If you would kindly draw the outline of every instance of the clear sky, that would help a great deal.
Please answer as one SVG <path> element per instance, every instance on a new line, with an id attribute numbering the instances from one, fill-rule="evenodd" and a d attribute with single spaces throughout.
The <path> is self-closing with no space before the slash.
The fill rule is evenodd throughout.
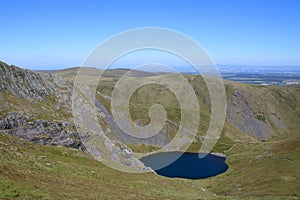
<path id="1" fill-rule="evenodd" d="M 93 48 L 101 42 L 111 36 L 125 30 L 142 27 L 161 27 L 173 29 L 183 33 L 191 37 L 204 47 L 208 53 L 217 64 L 238 65 L 300 65 L 300 0 L 184 0 L 108 0 L 104 1 L 76 0 L 65 1 L 61 0 L 0 0 L 0 22 L 1 26 L 0 35 L 0 60 L 9 63 L 32 69 L 49 69 L 79 66 Z"/>

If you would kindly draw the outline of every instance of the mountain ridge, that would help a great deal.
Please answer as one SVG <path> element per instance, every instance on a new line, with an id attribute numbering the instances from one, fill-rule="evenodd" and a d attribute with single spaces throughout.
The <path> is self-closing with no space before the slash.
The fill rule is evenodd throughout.
<path id="1" fill-rule="evenodd" d="M 170 197 L 170 191 L 174 192 L 174 199 L 181 199 L 183 194 L 192 200 L 201 197 L 205 199 L 222 198 L 245 198 L 250 195 L 256 198 L 264 198 L 268 195 L 275 199 L 299 197 L 299 178 L 298 174 L 300 154 L 299 139 L 299 87 L 255 86 L 228 81 L 224 81 L 228 100 L 227 120 L 220 138 L 213 151 L 226 155 L 229 168 L 227 172 L 218 176 L 194 182 L 176 179 L 170 180 L 151 173 L 136 176 L 118 172 L 117 175 L 127 180 L 140 182 L 145 175 L 148 181 L 141 183 L 141 187 L 158 189 L 151 184 L 155 184 L 164 189 L 163 197 L 156 193 L 150 194 L 137 186 L 133 186 L 139 195 L 141 191 L 145 192 L 149 198 L 165 198 Z M 82 141 L 84 134 L 80 133 L 81 137 L 78 137 L 78 131 L 73 123 L 70 96 L 72 92 L 74 73 L 70 74 L 61 79 L 65 74 L 53 74 L 37 73 L 0 63 L 0 111 L 1 152 L 0 175 L 3 181 L 0 181 L 1 197 L 6 198 L 11 196 L 10 186 L 16 191 L 23 191 L 23 195 L 19 193 L 16 198 L 37 198 L 34 194 L 17 184 L 18 181 L 27 185 L 29 180 L 44 179 L 40 175 L 44 174 L 44 170 L 50 172 L 53 179 L 58 176 L 63 177 L 69 185 L 74 180 L 80 178 L 107 188 L 113 182 L 120 179 L 114 177 L 110 177 L 109 173 L 117 173 L 113 170 L 109 170 L 101 164 L 96 164 L 89 155 L 82 152 L 97 153 L 86 150 Z M 161 103 L 166 106 L 171 121 L 178 122 L 180 115 L 178 105 L 168 90 L 152 85 L 139 89 L 132 97 L 132 103 L 146 111 L 154 103 Z M 210 101 L 207 89 L 201 76 L 185 75 L 195 92 L 201 105 L 201 118 L 199 136 L 204 135 L 209 123 L 210 113 Z M 152 151 L 160 147 L 159 145 L 131 144 L 123 144 L 117 141 L 109 140 L 113 159 L 124 156 L 130 157 L 134 154 L 127 154 L 131 149 L 135 152 Z M 99 122 L 108 138 L 114 138 L 114 133 L 102 115 L 110 115 L 110 101 L 97 93 L 95 98 L 107 109 L 107 113 L 99 112 Z M 44 180 L 42 185 L 33 184 L 41 198 L 50 199 L 48 190 L 57 192 L 54 198 L 61 198 L 58 188 L 45 188 L 48 183 L 54 184 L 50 177 L 49 180 Z M 109 98 L 117 77 L 105 77 L 96 90 Z M 70 178 L 69 172 L 72 168 L 95 170 L 98 177 L 104 177 L 107 182 L 99 182 L 90 175 L 86 176 L 82 170 Z M 140 119 L 139 123 L 144 124 L 148 123 L 147 114 L 138 109 L 131 108 L 131 114 L 134 120 Z M 251 127 L 267 127 L 271 132 L 264 137 L 257 137 L 256 133 L 265 132 L 264 128 L 253 131 Z M 66 187 L 71 197 L 80 196 L 74 192 L 78 184 Z M 188 151 L 197 152 L 201 144 L 195 140 Z M 130 199 L 130 183 L 127 188 L 122 189 L 125 198 Z M 177 128 L 170 124 L 168 130 L 171 137 L 176 133 Z M 182 189 L 183 193 L 178 194 L 172 190 L 173 184 Z M 157 177 L 159 181 L 167 183 L 165 187 L 154 181 Z M 64 156 L 64 152 L 74 156 L 71 160 Z M 95 197 L 90 194 L 85 194 L 86 199 L 91 199 Z M 109 188 L 110 193 L 104 193 L 107 198 L 114 190 Z M 102 194 L 95 191 L 95 195 L 99 198 Z M 35 146 L 28 145 L 26 141 L 33 142 Z M 14 179 L 19 176 L 28 177 L 23 179 Z M 42 152 L 46 153 L 46 160 L 43 162 L 44 156 Z M 30 158 L 28 163 L 24 161 L 26 157 Z M 72 148 L 79 156 L 73 155 Z M 153 96 L 145 96 L 149 91 Z M 22 149 L 23 153 L 12 149 Z M 132 159 L 131 162 L 137 164 L 137 160 Z M 84 194 L 88 191 L 79 190 Z M 85 164 L 92 162 L 92 166 Z M 34 178 L 30 173 L 35 173 Z M 63 165 L 59 164 L 60 159 Z"/>

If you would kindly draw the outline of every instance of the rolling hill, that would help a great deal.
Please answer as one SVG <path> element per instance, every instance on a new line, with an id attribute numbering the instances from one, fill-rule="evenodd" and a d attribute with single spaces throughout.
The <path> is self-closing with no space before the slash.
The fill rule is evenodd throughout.
<path id="1" fill-rule="evenodd" d="M 226 90 L 227 102 L 226 122 L 220 138 L 212 152 L 226 154 L 229 169 L 225 173 L 211 178 L 199 180 L 171 179 L 159 176 L 153 173 L 133 174 L 116 171 L 107 167 L 89 155 L 73 122 L 71 106 L 71 95 L 74 81 L 78 68 L 67 69 L 50 73 L 34 72 L 0 62 L 0 130 L 1 134 L 0 141 L 1 160 L 0 167 L 0 197 L 4 199 L 8 198 L 29 199 L 59 199 L 66 198 L 89 199 L 105 199 L 121 197 L 125 199 L 236 199 L 244 198 L 283 199 L 297 199 L 300 195 L 300 139 L 299 135 L 300 125 L 300 91 L 299 87 L 284 87 L 251 85 L 228 81 L 224 81 Z M 159 137 L 148 140 L 133 141 L 128 138 L 121 137 L 122 133 L 108 120 L 111 114 L 110 99 L 113 89 L 119 78 L 129 70 L 123 69 L 115 69 L 104 72 L 97 88 L 96 98 L 100 106 L 98 120 L 100 125 L 106 132 L 107 136 L 116 146 L 111 156 L 121 156 L 125 147 L 134 151 L 130 158 L 133 165 L 142 165 L 132 157 L 135 152 L 149 152 L 163 147 L 162 138 L 167 142 L 173 138 L 178 129 L 177 124 L 181 118 L 180 108 L 177 100 L 169 89 L 153 84 L 141 87 L 131 96 L 130 114 L 135 122 L 145 125 L 149 123 L 148 109 L 154 104 L 162 104 L 167 112 L 167 118 L 170 122 L 164 127 Z M 202 76 L 196 75 L 184 75 L 194 90 L 200 106 L 200 124 L 197 136 L 202 136 L 206 133 L 210 120 L 211 107 L 209 93 Z M 151 79 L 159 79 L 170 74 L 151 73 L 134 70 L 131 74 L 133 78 Z M 188 151 L 197 152 L 202 145 L 196 137 Z M 96 78 L 92 72 L 87 78 L 91 80 Z"/>

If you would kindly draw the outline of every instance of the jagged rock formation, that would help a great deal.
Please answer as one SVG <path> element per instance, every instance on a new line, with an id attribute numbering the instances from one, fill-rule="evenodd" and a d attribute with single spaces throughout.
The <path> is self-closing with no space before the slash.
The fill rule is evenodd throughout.
<path id="1" fill-rule="evenodd" d="M 85 142 L 89 136 L 88 132 L 82 133 L 77 131 L 72 119 L 71 100 L 71 96 L 73 89 L 73 84 L 67 80 L 56 76 L 52 74 L 42 73 L 35 73 L 31 71 L 22 69 L 15 66 L 10 66 L 0 61 L 0 118 L 0 131 L 5 134 L 9 134 L 31 142 L 36 144 L 51 145 L 56 145 L 83 149 L 88 152 L 93 154 L 97 159 L 102 160 L 101 153 L 97 149 L 93 149 L 91 145 L 86 148 Z M 135 158 L 131 150 L 125 146 L 119 147 L 107 138 L 105 144 L 107 149 L 110 151 L 108 155 L 113 160 L 127 166 L 132 166 L 142 170 L 152 171 L 142 164 L 142 162 Z"/>
<path id="2" fill-rule="evenodd" d="M 74 125 L 67 122 L 56 122 L 45 120 L 35 120 L 30 116 L 12 112 L 7 114 L 5 118 L 0 119 L 0 129 L 3 133 L 8 134 L 19 137 L 19 138 L 30 141 L 35 144 L 48 145 L 63 146 L 84 149 L 84 145 L 82 143 L 78 134 L 75 130 Z"/>
<path id="3" fill-rule="evenodd" d="M 55 76 L 51 74 L 41 73 L 35 73 L 31 71 L 19 68 L 15 66 L 10 66 L 0 61 L 0 93 L 5 91 L 19 98 L 23 98 L 38 101 L 45 101 L 47 97 L 51 96 L 55 98 L 61 103 L 65 101 L 69 100 L 69 95 L 71 91 L 72 87 L 71 83 L 61 78 Z"/>
<path id="4" fill-rule="evenodd" d="M 269 117 L 267 113 L 262 112 L 260 108 L 262 104 L 256 101 L 250 101 L 247 97 L 243 92 L 244 91 L 236 90 L 233 93 L 232 98 L 227 107 L 228 122 L 234 125 L 235 127 L 251 136 L 260 139 L 265 139 L 272 133 L 273 129 L 271 123 L 276 127 L 274 128 L 283 129 L 287 129 L 285 124 L 278 113 L 273 112 Z"/>
<path id="5" fill-rule="evenodd" d="M 26 138 L 36 143 L 51 145 L 57 145 L 72 146 L 77 148 L 81 148 L 78 139 L 73 120 L 73 115 L 71 109 L 71 96 L 73 89 L 73 84 L 68 80 L 52 74 L 44 73 L 37 73 L 23 69 L 0 62 L 0 117 L 1 121 L 0 128 L 5 133 L 15 135 L 22 138 Z M 295 127 L 295 120 L 289 116 L 286 119 L 286 114 L 282 108 L 294 109 L 297 114 L 297 101 L 292 99 L 293 108 L 289 107 L 290 103 L 284 102 L 288 100 L 285 93 L 281 94 L 277 90 L 264 89 L 272 94 L 267 96 L 271 98 L 279 94 L 278 98 L 273 101 L 272 106 L 267 105 L 266 100 L 252 98 L 257 91 L 264 91 L 254 87 L 247 91 L 245 88 L 238 85 L 233 87 L 233 92 L 228 102 L 227 113 L 227 124 L 231 124 L 238 130 L 256 138 L 263 139 L 267 138 L 275 132 L 279 133 L 283 133 L 290 128 L 291 124 Z M 118 141 L 125 144 L 143 144 L 159 146 L 164 146 L 170 142 L 172 133 L 171 134 L 167 123 L 161 132 L 150 138 L 135 138 L 125 134 L 121 131 L 112 118 L 110 114 L 100 102 L 96 101 L 95 104 L 98 109 L 98 115 L 103 115 L 97 119 L 102 121 L 105 126 L 104 133 L 111 141 Z M 202 89 L 201 81 L 193 77 L 196 93 L 202 94 L 205 104 L 209 105 L 209 97 Z M 279 100 L 286 106 L 281 106 L 278 111 L 276 101 Z M 45 136 L 36 140 L 38 134 Z M 116 151 L 122 151 L 116 145 Z M 161 96 L 161 101 L 165 101 L 164 96 Z M 298 92 L 295 98 L 297 99 Z M 57 141 L 62 139 L 62 142 Z M 80 133 L 81 136 L 85 134 Z"/>
<path id="6" fill-rule="evenodd" d="M 50 74 L 36 73 L 13 66 L 10 66 L 0 61 L 0 94 L 6 93 L 13 100 L 9 100 L 2 95 L 0 97 L 4 107 L 7 107 L 8 113 L 2 113 L 2 119 L 0 119 L 0 129 L 4 133 L 16 136 L 22 139 L 28 140 L 34 143 L 46 145 L 58 145 L 77 148 L 84 148 L 76 131 L 75 127 L 67 117 L 65 120 L 55 120 L 55 117 L 58 112 L 67 112 L 62 114 L 66 114 L 70 115 L 70 94 L 72 90 L 72 84 L 68 81 Z M 51 107 L 39 106 L 46 102 L 48 102 Z M 48 119 L 36 119 L 41 115 L 45 115 Z M 9 111 L 10 107 L 16 108 L 14 113 Z M 25 107 L 20 108 L 15 104 L 20 104 Z M 38 111 L 37 109 L 41 107 Z"/>
<path id="7" fill-rule="evenodd" d="M 70 123 L 70 119 L 66 116 L 70 116 L 70 94 L 72 90 L 72 84 L 68 81 L 50 74 L 36 73 L 13 66 L 10 66 L 0 61 L 0 97 L 2 106 L 6 112 L 1 112 L 0 129 L 4 133 L 13 135 L 23 139 L 26 139 L 34 143 L 49 145 L 59 145 L 78 148 L 83 148 L 83 147 L 75 130 L 75 126 Z M 67 119 L 55 119 L 59 115 L 65 115 Z M 14 109 L 14 113 L 10 111 Z"/>

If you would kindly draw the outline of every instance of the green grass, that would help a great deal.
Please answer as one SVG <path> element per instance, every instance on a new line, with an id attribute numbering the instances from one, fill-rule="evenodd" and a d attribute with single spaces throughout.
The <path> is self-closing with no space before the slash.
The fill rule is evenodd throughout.
<path id="1" fill-rule="evenodd" d="M 228 154 L 227 163 L 230 167 L 225 173 L 211 178 L 199 180 L 188 180 L 162 177 L 151 173 L 137 174 L 125 173 L 111 169 L 82 151 L 63 147 L 52 147 L 36 145 L 25 143 L 14 137 L 0 134 L 0 199 L 111 199 L 214 199 L 216 194 L 218 199 L 239 199 L 249 197 L 256 199 L 297 199 L 300 195 L 300 149 L 299 145 L 300 137 L 278 142 L 238 143 Z"/>
<path id="2" fill-rule="evenodd" d="M 300 137 L 283 141 L 266 143 L 261 142 L 255 143 L 240 143 L 235 146 L 229 154 L 227 161 L 229 168 L 227 172 L 215 178 L 204 180 L 210 190 L 218 194 L 233 196 L 238 196 L 244 198 L 251 196 L 257 198 L 268 198 L 296 199 L 300 197 L 300 144 Z"/>
<path id="3" fill-rule="evenodd" d="M 238 89 L 245 94 L 258 119 L 270 121 L 269 114 L 278 112 L 288 128 L 281 132 L 271 123 L 273 129 L 272 136 L 267 142 L 262 142 L 245 134 L 229 123 L 225 124 L 221 137 L 212 151 L 227 155 L 227 162 L 229 169 L 223 174 L 203 180 L 190 180 L 165 178 L 151 173 L 143 174 L 132 174 L 116 171 L 102 164 L 91 156 L 78 150 L 61 147 L 51 147 L 27 144 L 13 137 L 0 134 L 0 199 L 7 199 L 243 199 L 251 197 L 253 199 L 300 199 L 300 141 L 299 134 L 300 126 L 299 109 L 300 89 L 290 87 L 272 87 L 249 85 L 227 81 L 225 81 L 228 104 L 232 99 L 233 92 Z M 140 109 L 130 106 L 130 112 L 134 120 L 140 119 L 146 125 L 149 121 L 148 114 L 140 110 L 148 110 L 153 103 L 159 103 L 165 106 L 168 118 L 173 121 L 179 122 L 180 116 L 180 109 L 177 100 L 170 91 L 162 87 L 151 86 L 139 88 L 130 100 Z M 50 98 L 45 101 L 34 104 L 25 99 L 18 99 L 7 93 L 3 92 L 0 97 L 5 100 L 0 102 L 2 116 L 11 111 L 25 111 L 33 115 L 35 119 L 67 119 L 71 117 L 63 107 L 55 111 L 54 107 L 56 100 Z M 210 102 L 208 96 L 208 91 L 201 76 L 185 75 L 194 89 L 200 103 L 200 118 L 199 135 L 205 135 L 210 121 Z M 103 93 L 110 96 L 115 83 L 124 70 L 119 70 L 119 75 L 114 75 L 109 72 L 97 89 Z M 143 145 L 128 145 L 136 152 L 150 152 L 155 150 L 159 147 Z M 197 152 L 202 144 L 196 139 L 187 151 Z M 97 99 L 110 111 L 110 102 L 97 94 Z M 74 79 L 76 69 L 61 73 L 67 78 Z M 105 128 L 109 128 L 103 119 L 99 119 L 99 124 Z M 170 125 L 171 136 L 175 134 L 177 129 Z M 257 102 L 263 105 L 258 106 Z"/>
<path id="4" fill-rule="evenodd" d="M 177 179 L 170 179 L 158 176 L 152 173 L 136 174 L 126 173 L 114 170 L 102 164 L 90 156 L 78 150 L 61 147 L 51 147 L 27 144 L 23 144 L 20 140 L 10 136 L 5 136 L 1 134 L 0 137 L 0 199 L 100 199 L 198 199 L 204 197 L 208 198 L 214 194 L 208 193 L 204 194 L 198 189 L 191 187 L 192 181 Z"/>
<path id="5" fill-rule="evenodd" d="M 68 120 L 73 117 L 69 107 L 65 107 L 65 105 L 63 105 L 59 108 L 57 109 L 56 107 L 58 104 L 57 100 L 53 97 L 49 96 L 43 101 L 34 101 L 24 98 L 16 98 L 14 95 L 10 94 L 5 90 L 0 93 L 0 98 L 2 98 L 1 102 L 0 103 L 1 110 L 0 117 L 5 117 L 8 112 L 18 112 L 23 113 L 23 114 L 32 116 L 32 120 L 36 119 L 49 120 L 64 120 L 64 121 Z"/>
<path id="6" fill-rule="evenodd" d="M 289 137 L 293 137 L 298 134 L 300 127 L 300 105 L 299 107 L 300 92 L 299 87 L 289 87 L 267 86 L 254 85 L 246 84 L 224 80 L 227 100 L 229 105 L 232 101 L 232 96 L 235 90 L 242 91 L 245 95 L 253 113 L 263 113 L 263 115 L 258 115 L 257 118 L 263 121 L 268 121 L 272 128 L 272 136 L 267 139 L 276 140 L 285 139 Z M 175 110 L 179 107 L 177 99 L 171 91 L 163 87 L 156 84 L 149 85 L 146 85 L 138 89 L 131 98 L 131 103 L 137 104 L 143 108 L 156 103 L 162 104 L 167 108 L 171 108 L 171 111 Z M 203 77 L 198 75 L 184 75 L 187 79 L 194 90 L 200 103 L 201 113 L 201 118 L 199 132 L 198 134 L 204 134 L 208 126 L 210 119 L 210 104 L 209 93 L 205 83 Z M 118 78 L 128 70 L 121 69 L 105 71 L 99 84 L 97 90 L 104 94 L 111 96 L 114 86 L 118 80 Z M 279 130 L 272 122 L 269 116 L 275 112 L 279 113 L 287 128 L 284 130 Z M 77 69 L 70 69 L 56 72 L 59 75 L 70 80 L 74 79 Z M 141 116 L 147 123 L 147 116 L 143 116 L 133 111 L 132 116 Z M 158 79 L 162 78 L 156 74 L 150 78 L 154 80 Z M 178 117 L 176 113 L 175 114 L 171 112 L 168 116 L 175 118 Z M 139 74 L 138 76 L 143 76 L 143 72 L 133 72 Z M 92 73 L 88 79 L 94 79 L 95 77 Z M 108 102 L 99 101 L 104 104 Z M 109 105 L 106 108 L 110 110 Z"/>

